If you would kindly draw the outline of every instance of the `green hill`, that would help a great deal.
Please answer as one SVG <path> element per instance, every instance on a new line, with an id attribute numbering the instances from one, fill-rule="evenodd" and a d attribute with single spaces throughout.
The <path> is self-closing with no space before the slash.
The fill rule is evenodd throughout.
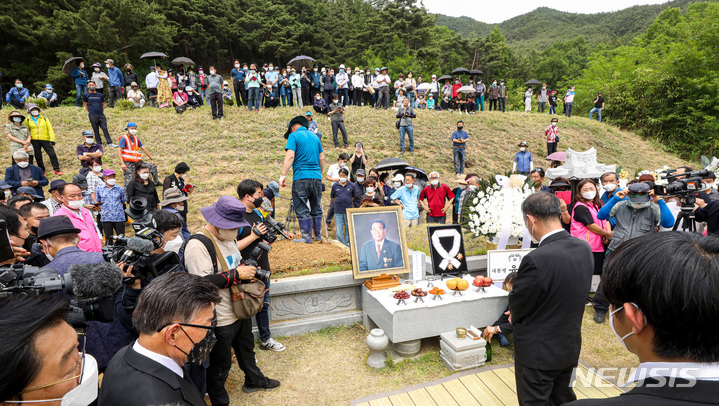
<path id="1" fill-rule="evenodd" d="M 542 50 L 557 41 L 567 41 L 582 34 L 591 46 L 601 42 L 610 43 L 623 43 L 644 31 L 662 11 L 671 7 L 681 7 L 683 11 L 691 4 L 700 0 L 674 0 L 663 4 L 635 6 L 614 12 L 593 14 L 580 14 L 563 12 L 542 6 L 531 12 L 510 19 L 498 24 L 487 24 L 465 16 L 453 17 L 438 14 L 436 24 L 446 26 L 468 39 L 470 35 L 485 36 L 497 26 L 505 36 L 509 45 L 515 49 L 533 49 Z"/>

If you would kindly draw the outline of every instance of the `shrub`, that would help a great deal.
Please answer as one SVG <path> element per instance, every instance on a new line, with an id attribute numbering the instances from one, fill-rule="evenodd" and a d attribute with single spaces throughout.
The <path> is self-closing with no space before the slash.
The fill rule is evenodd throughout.
<path id="1" fill-rule="evenodd" d="M 76 90 L 72 90 L 68 92 L 68 97 L 63 100 L 60 104 L 62 106 L 75 106 L 75 101 L 77 93 L 77 91 Z"/>
<path id="2" fill-rule="evenodd" d="M 46 100 L 41 98 L 30 98 L 28 101 L 28 103 L 33 103 L 38 106 L 41 110 L 44 110 L 48 108 Z"/>
<path id="3" fill-rule="evenodd" d="M 121 100 L 115 102 L 116 107 L 121 110 L 130 110 L 134 109 L 134 104 L 132 101 L 128 100 Z"/>

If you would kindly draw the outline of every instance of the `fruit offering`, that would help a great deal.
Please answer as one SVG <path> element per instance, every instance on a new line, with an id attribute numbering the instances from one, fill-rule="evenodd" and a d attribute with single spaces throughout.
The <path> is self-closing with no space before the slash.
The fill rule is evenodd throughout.
<path id="1" fill-rule="evenodd" d="M 406 291 L 399 291 L 401 292 L 396 292 L 393 297 L 396 299 L 406 299 L 410 298 L 410 294 Z"/>
<path id="2" fill-rule="evenodd" d="M 445 291 L 442 289 L 436 288 L 438 287 L 433 287 L 430 291 L 429 289 L 429 293 L 435 295 L 441 295 L 445 294 Z"/>
<path id="3" fill-rule="evenodd" d="M 446 284 L 449 290 L 458 290 L 460 291 L 467 290 L 469 286 L 469 282 L 458 277 L 457 277 L 447 280 Z"/>
<path id="4" fill-rule="evenodd" d="M 488 287 L 492 285 L 493 281 L 491 278 L 487 277 L 485 277 L 484 280 L 484 287 Z"/>
<path id="5" fill-rule="evenodd" d="M 413 296 L 417 296 L 422 297 L 427 295 L 427 292 L 423 291 L 421 288 L 417 288 L 413 290 L 412 289 L 411 293 Z"/>
<path id="6" fill-rule="evenodd" d="M 479 287 L 488 287 L 492 285 L 493 281 L 491 278 L 479 275 L 473 280 L 473 285 Z"/>
<path id="7" fill-rule="evenodd" d="M 461 291 L 467 290 L 469 286 L 469 282 L 461 278 L 457 285 L 457 289 Z"/>

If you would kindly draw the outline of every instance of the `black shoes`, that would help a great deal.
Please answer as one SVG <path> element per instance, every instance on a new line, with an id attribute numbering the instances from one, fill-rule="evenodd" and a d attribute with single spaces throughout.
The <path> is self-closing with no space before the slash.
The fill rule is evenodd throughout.
<path id="1" fill-rule="evenodd" d="M 601 324 L 605 322 L 606 315 L 606 311 L 597 311 L 595 314 L 594 318 L 593 318 L 596 323 Z"/>
<path id="2" fill-rule="evenodd" d="M 246 382 L 245 383 L 242 388 L 243 392 L 250 393 L 260 391 L 271 391 L 278 388 L 280 385 L 280 381 L 264 377 L 255 384 L 250 384 Z"/>

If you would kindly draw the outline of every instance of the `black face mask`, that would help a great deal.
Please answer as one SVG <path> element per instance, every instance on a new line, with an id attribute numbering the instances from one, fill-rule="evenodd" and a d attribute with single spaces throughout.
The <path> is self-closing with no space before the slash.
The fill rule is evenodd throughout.
<path id="1" fill-rule="evenodd" d="M 462 131 L 463 129 L 463 127 L 459 126 L 457 128 L 458 131 Z"/>
<path id="2" fill-rule="evenodd" d="M 258 198 L 256 198 L 253 200 L 251 202 L 255 208 L 259 209 L 262 205 L 263 201 L 264 201 L 262 196 Z"/>
<path id="3" fill-rule="evenodd" d="M 187 353 L 175 345 L 175 347 L 187 356 L 187 363 L 199 366 L 203 364 L 208 357 L 217 340 L 213 329 L 210 329 L 209 326 L 195 326 L 198 327 L 207 327 L 209 330 L 206 336 L 200 341 L 196 343 L 193 341 L 181 325 L 181 329 L 194 345 L 193 346 L 189 353 Z"/>
<path id="4" fill-rule="evenodd" d="M 31 226 L 30 228 L 31 232 L 33 235 L 37 235 L 38 233 L 38 227 L 34 226 Z"/>

